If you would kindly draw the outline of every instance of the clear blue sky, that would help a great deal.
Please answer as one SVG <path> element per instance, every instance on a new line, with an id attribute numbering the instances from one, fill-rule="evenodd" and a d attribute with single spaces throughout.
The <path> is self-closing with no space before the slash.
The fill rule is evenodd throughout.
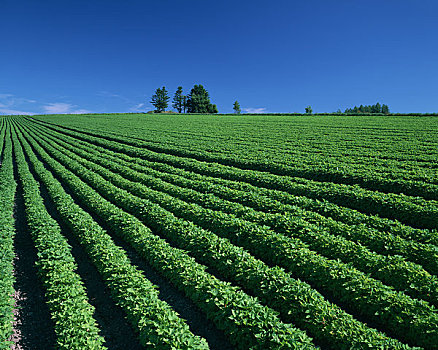
<path id="1" fill-rule="evenodd" d="M 386 103 L 393 112 L 438 112 L 438 0 L 376 0 L 240 1 L 187 0 L 183 1 L 159 0 L 155 1 L 113 0 L 46 0 L 42 1 L 0 0 L 0 113 L 130 112 L 151 110 L 150 99 L 156 88 L 164 85 L 172 95 L 180 84 L 187 93 L 194 84 L 203 84 L 222 113 L 232 112 L 232 104 L 237 99 L 245 111 L 286 112 L 304 112 L 304 107 L 310 104 L 315 112 L 330 112 L 362 104 Z"/>

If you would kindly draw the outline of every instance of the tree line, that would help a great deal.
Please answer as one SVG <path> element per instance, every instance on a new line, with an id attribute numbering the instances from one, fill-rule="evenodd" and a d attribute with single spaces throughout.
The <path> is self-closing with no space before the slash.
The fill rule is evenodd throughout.
<path id="1" fill-rule="evenodd" d="M 347 108 L 344 112 L 344 114 L 389 114 L 389 108 L 388 106 L 384 104 L 380 105 L 379 101 L 374 105 L 361 105 L 358 107 L 356 106 L 352 108 Z"/>
<path id="2" fill-rule="evenodd" d="M 188 95 L 183 95 L 183 88 L 179 85 L 174 95 L 172 102 L 172 107 L 179 113 L 219 113 L 216 105 L 211 103 L 208 91 L 200 84 L 193 87 Z M 168 107 L 170 98 L 165 87 L 157 89 L 151 99 L 151 103 L 155 108 L 155 112 L 159 113 L 165 111 Z"/>
<path id="3" fill-rule="evenodd" d="M 172 101 L 172 107 L 179 113 L 217 114 L 218 110 L 216 104 L 211 103 L 208 91 L 200 84 L 194 86 L 188 95 L 184 95 L 182 86 L 178 86 Z M 347 114 L 351 115 L 368 114 L 390 114 L 388 105 L 377 103 L 373 105 L 360 105 L 359 107 L 347 108 L 343 113 L 340 109 L 334 113 L 328 113 L 331 114 Z M 157 88 L 150 102 L 155 108 L 154 112 L 159 113 L 165 112 L 169 105 L 170 98 L 164 85 L 162 88 Z M 233 105 L 234 114 L 240 114 L 241 110 L 239 102 L 235 101 Z M 310 105 L 305 108 L 305 114 L 312 114 L 313 111 Z"/>

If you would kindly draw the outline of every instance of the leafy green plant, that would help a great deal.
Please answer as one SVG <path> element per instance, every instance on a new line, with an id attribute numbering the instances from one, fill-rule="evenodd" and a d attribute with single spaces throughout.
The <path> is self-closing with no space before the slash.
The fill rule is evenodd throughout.
<path id="1" fill-rule="evenodd" d="M 14 197 L 16 190 L 16 183 L 14 180 L 12 157 L 12 143 L 10 137 L 10 129 L 8 121 L 4 118 L 1 118 L 0 141 L 0 218 L 0 313 L 0 349 L 10 349 L 10 344 L 9 340 L 12 333 L 13 311 L 13 300 L 12 296 L 14 292 L 13 286 L 15 279 L 13 273 L 13 267 L 14 251 L 13 242 L 15 233 L 13 213 L 14 201 Z"/>
<path id="2" fill-rule="evenodd" d="M 177 347 L 186 348 L 189 343 L 192 349 L 207 349 L 208 345 L 205 340 L 192 334 L 187 325 L 168 304 L 158 298 L 158 293 L 155 286 L 143 276 L 141 272 L 131 264 L 123 250 L 114 244 L 109 235 L 93 220 L 89 214 L 82 210 L 64 190 L 61 185 L 36 157 L 24 140 L 20 137 L 32 165 L 40 180 L 46 187 L 53 201 L 60 216 L 76 235 L 79 241 L 83 246 L 110 289 L 114 298 L 125 311 L 130 321 L 138 330 L 140 334 L 140 339 L 143 345 L 150 345 L 162 349 Z"/>
<path id="3" fill-rule="evenodd" d="M 15 157 L 20 181 L 23 191 L 25 209 L 28 226 L 38 252 L 38 259 L 37 264 L 45 289 L 45 294 L 48 300 L 49 307 L 54 324 L 58 347 L 62 349 L 80 348 L 95 349 L 107 349 L 103 345 L 104 339 L 99 334 L 99 329 L 93 317 L 94 307 L 89 304 L 85 289 L 79 276 L 75 272 L 77 266 L 71 252 L 71 248 L 62 234 L 59 225 L 48 213 L 41 197 L 38 184 L 31 175 L 25 158 L 15 134 L 13 133 Z"/>
<path id="4" fill-rule="evenodd" d="M 244 284 L 253 286 L 251 290 L 253 292 L 262 285 L 262 280 L 268 278 L 269 272 L 263 271 L 260 267 L 252 267 L 255 271 L 259 271 L 263 277 L 252 281 L 244 278 L 253 275 L 252 270 L 235 271 L 233 266 L 240 263 L 241 258 L 245 253 L 226 243 L 226 240 L 219 240 L 223 243 L 218 243 L 218 237 L 207 232 L 199 229 L 187 222 L 175 219 L 170 215 L 158 207 L 149 204 L 136 198 L 122 190 L 119 190 L 105 181 L 99 180 L 99 176 L 94 173 L 95 171 L 108 173 L 108 177 L 112 182 L 119 178 L 118 183 L 123 180 L 121 177 L 113 173 L 108 172 L 101 167 L 99 171 L 97 166 L 93 168 L 93 173 L 76 164 L 74 155 L 64 149 L 62 152 L 55 152 L 52 147 L 45 147 L 55 158 L 64 159 L 63 164 L 74 170 L 84 180 L 93 184 L 99 192 L 103 194 L 126 210 L 140 216 L 145 222 L 162 234 L 169 235 L 168 237 L 177 244 L 181 244 L 181 248 L 188 249 L 193 254 L 204 261 L 214 261 L 214 267 L 220 269 L 221 272 L 231 277 L 237 275 L 244 279 Z M 214 255 L 210 258 L 207 258 L 214 247 L 219 245 L 221 246 L 220 251 L 223 256 Z M 280 293 L 283 300 L 295 300 L 297 292 L 286 297 Z M 146 193 L 144 188 L 136 186 L 135 191 L 137 195 Z M 346 337 L 343 341 L 349 342 L 353 339 L 359 339 L 359 334 L 355 336 Z M 350 330 L 362 328 L 357 321 L 351 321 L 356 322 L 356 326 L 348 328 Z M 365 339 L 376 331 L 363 332 L 367 335 L 362 335 Z M 273 290 L 268 290 L 260 296 L 267 297 Z M 377 332 L 374 337 L 374 345 L 380 337 Z M 183 203 L 179 202 L 174 207 L 182 208 Z M 344 315 L 343 320 L 345 322 L 352 317 Z M 342 341 L 338 338 L 331 340 L 338 344 Z M 284 286 L 290 286 L 292 283 L 290 279 Z M 277 277 L 272 277 L 274 281 L 278 279 L 279 272 L 277 270 Z M 247 257 L 245 261 L 253 261 L 253 258 Z M 291 254 L 291 250 L 287 249 L 285 254 Z M 168 195 L 160 194 L 160 198 L 164 198 Z M 374 283 L 372 288 L 376 288 L 379 284 Z M 219 221 L 214 221 L 213 226 L 218 224 Z M 223 215 L 217 217 L 223 220 Z M 275 244 L 270 245 L 270 251 Z M 274 285 L 281 282 L 271 282 Z M 241 227 L 243 225 L 237 221 L 236 221 Z M 286 240 L 282 246 L 287 245 Z M 315 337 L 320 335 L 317 331 Z M 174 204 L 178 200 L 173 199 Z M 308 300 L 304 296 L 302 300 Z M 289 309 L 286 315 L 291 312 Z M 224 265 L 220 265 L 222 260 Z M 362 275 L 362 280 L 366 277 Z M 269 299 L 271 304 L 273 299 Z M 370 339 L 368 343 L 373 343 Z M 177 243 L 183 240 L 183 243 Z M 365 287 L 361 290 L 365 291 Z M 389 288 L 386 292 L 390 292 Z M 329 333 L 325 333 L 326 337 Z M 67 152 L 68 155 L 63 155 Z M 297 318 L 293 320 L 296 322 Z M 400 321 L 398 325 L 400 328 Z M 91 163 L 84 160 L 87 163 Z"/>
<path id="5" fill-rule="evenodd" d="M 129 243 L 150 265 L 195 303 L 237 348 L 314 348 L 311 337 L 319 347 L 336 349 L 365 348 L 387 348 L 406 349 L 416 345 L 432 350 L 438 342 L 437 294 L 438 250 L 437 216 L 438 202 L 437 152 L 431 148 L 437 138 L 422 132 L 426 124 L 431 131 L 437 127 L 428 119 L 414 120 L 393 119 L 390 127 L 372 116 L 353 121 L 345 117 L 253 117 L 175 116 L 164 121 L 164 116 L 120 115 L 116 118 L 93 115 L 76 117 L 48 116 L 0 118 L 0 146 L 6 138 L 1 137 L 11 121 L 26 152 L 24 160 L 31 166 L 40 184 L 48 189 L 49 195 L 62 219 L 78 237 L 133 325 L 139 329 L 141 342 L 160 348 L 207 346 L 176 322 L 172 309 L 156 304 L 146 318 L 144 312 L 155 299 L 153 289 L 127 260 L 124 251 L 114 247 L 102 227 L 89 217 L 86 211 L 98 218 L 110 231 Z M 64 249 L 57 256 L 48 243 L 36 241 L 35 245 L 48 251 L 41 257 L 65 258 Z M 47 229 L 48 242 L 56 241 L 53 230 Z M 169 341 L 181 329 L 183 340 Z M 34 237 L 45 236 L 34 224 Z M 24 174 L 19 183 L 33 183 Z M 28 206 L 37 206 L 38 200 L 29 200 Z M 39 192 L 35 191 L 28 198 L 40 198 Z M 65 263 L 66 272 L 73 265 Z"/>
<path id="6" fill-rule="evenodd" d="M 304 348 L 314 348 L 309 337 L 302 331 L 281 322 L 278 318 L 276 312 L 265 306 L 260 305 L 257 299 L 249 296 L 237 288 L 230 285 L 205 272 L 205 267 L 196 263 L 193 259 L 165 246 L 160 249 L 153 244 L 154 237 L 142 237 L 141 245 L 145 248 L 151 247 L 147 254 L 142 255 L 154 266 L 159 268 L 162 273 L 200 307 L 217 326 L 228 334 L 232 342 L 242 349 L 263 347 L 268 348 L 290 348 L 299 344 Z M 99 210 L 100 216 L 107 212 L 104 218 L 109 224 L 113 222 L 112 228 L 117 232 L 128 223 L 132 223 L 133 219 L 125 219 L 125 224 L 121 226 L 120 215 L 127 215 L 120 211 L 114 211 L 114 206 L 99 199 L 98 195 L 53 159 L 35 142 L 31 142 L 32 146 L 50 166 L 75 193 L 82 194 L 83 204 Z M 35 165 L 36 159 L 29 147 L 24 146 L 28 149 L 28 154 Z M 123 233 L 130 238 L 137 230 L 130 230 Z M 111 191 L 112 197 L 122 199 L 116 191 Z M 41 172 L 44 167 L 40 164 Z M 98 234 L 94 233 L 93 237 Z"/>
<path id="7" fill-rule="evenodd" d="M 107 152 L 107 156 L 103 158 L 98 150 L 94 152 L 88 148 L 87 152 L 81 151 L 81 147 L 76 143 L 70 145 L 60 140 L 56 140 L 47 135 L 54 141 L 62 145 L 79 156 L 72 155 L 78 161 L 85 165 L 89 164 L 85 159 L 90 160 L 126 178 L 189 202 L 194 202 L 210 209 L 222 211 L 232 214 L 250 221 L 269 226 L 277 232 L 303 240 L 315 251 L 329 258 L 338 258 L 345 262 L 351 263 L 361 271 L 366 272 L 388 284 L 415 297 L 432 302 L 436 305 L 438 301 L 438 279 L 427 272 L 420 266 L 410 263 L 399 257 L 384 256 L 376 254 L 360 245 L 347 240 L 359 236 L 361 243 L 370 243 L 374 249 L 377 245 L 375 241 L 379 239 L 378 232 L 371 230 L 365 230 L 359 231 L 320 216 L 302 211 L 295 207 L 288 207 L 290 213 L 275 214 L 256 211 L 248 207 L 233 203 L 243 194 L 221 186 L 216 186 L 203 181 L 194 181 L 161 172 L 138 166 L 132 157 L 127 161 L 121 160 Z M 395 245 L 394 241 L 407 248 L 400 253 L 410 257 L 413 250 L 421 250 L 426 257 L 425 250 L 421 249 L 421 245 L 416 244 L 416 249 L 412 248 L 413 242 L 407 242 L 387 234 L 382 240 L 383 245 Z M 429 261 L 436 262 L 438 258 L 436 250 L 431 249 Z M 174 186 L 155 177 L 165 178 L 169 182 L 176 183 L 183 187 Z M 227 200 L 220 199 L 208 193 L 218 193 Z M 200 192 L 188 189 L 187 187 L 197 188 Z M 132 193 L 140 193 L 140 190 L 134 189 Z M 286 212 L 286 206 L 281 207 Z M 321 227 L 327 227 L 327 231 Z"/>

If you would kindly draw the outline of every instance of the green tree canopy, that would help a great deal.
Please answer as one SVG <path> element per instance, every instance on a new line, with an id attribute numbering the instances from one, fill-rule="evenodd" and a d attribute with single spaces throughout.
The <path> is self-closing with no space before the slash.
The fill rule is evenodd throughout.
<path id="1" fill-rule="evenodd" d="M 383 104 L 382 105 L 382 111 L 380 111 L 384 114 L 388 114 L 390 113 L 389 108 L 387 105 Z"/>
<path id="2" fill-rule="evenodd" d="M 241 110 L 239 102 L 236 100 L 233 105 L 233 109 L 236 114 L 240 114 L 241 112 Z"/>
<path id="3" fill-rule="evenodd" d="M 379 101 L 374 105 L 361 105 L 358 107 L 356 106 L 352 108 L 347 108 L 344 113 L 347 114 L 364 114 L 362 113 L 371 114 L 389 114 L 389 108 L 388 106 L 384 104 L 380 105 Z"/>
<path id="4" fill-rule="evenodd" d="M 194 85 L 190 93 L 187 98 L 187 113 L 218 113 L 217 106 L 211 103 L 209 95 L 206 89 L 201 85 Z"/>
<path id="5" fill-rule="evenodd" d="M 182 113 L 183 109 L 184 109 L 185 97 L 183 94 L 183 88 L 180 86 L 179 86 L 176 91 L 174 96 L 173 99 L 172 107 L 178 111 L 178 113 Z"/>
<path id="6" fill-rule="evenodd" d="M 313 110 L 312 112 L 312 109 L 310 105 L 306 107 L 305 110 L 306 114 L 312 114 Z"/>
<path id="7" fill-rule="evenodd" d="M 168 102 L 170 98 L 167 91 L 164 86 L 160 89 L 158 87 L 155 93 L 152 97 L 150 103 L 155 107 L 155 111 L 158 112 L 164 112 L 168 106 Z"/>

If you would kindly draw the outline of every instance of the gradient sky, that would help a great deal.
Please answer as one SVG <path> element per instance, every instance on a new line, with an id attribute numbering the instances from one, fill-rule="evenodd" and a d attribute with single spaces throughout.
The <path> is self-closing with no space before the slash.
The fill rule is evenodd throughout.
<path id="1" fill-rule="evenodd" d="M 161 0 L 154 1 L 114 0 L 46 0 L 42 1 L 0 0 L 0 114 L 45 113 L 129 112 L 153 110 L 150 99 L 156 88 L 166 86 L 171 96 L 180 84 L 187 93 L 194 84 L 203 84 L 221 113 L 231 113 L 233 102 L 237 99 L 245 112 L 304 112 L 304 107 L 310 104 L 315 112 L 331 112 L 356 105 L 380 103 L 388 104 L 392 112 L 438 112 L 438 0 L 380 0 L 236 1 L 190 0 L 181 1 Z"/>

